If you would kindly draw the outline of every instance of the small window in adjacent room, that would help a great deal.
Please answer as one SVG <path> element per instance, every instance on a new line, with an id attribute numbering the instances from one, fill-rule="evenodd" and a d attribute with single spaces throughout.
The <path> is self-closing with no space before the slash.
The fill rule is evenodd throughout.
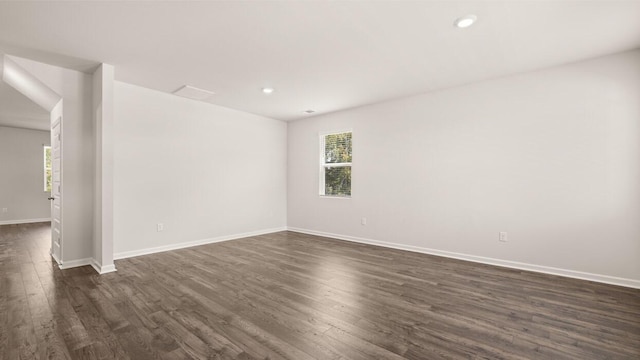
<path id="1" fill-rule="evenodd" d="M 320 136 L 321 151 L 320 152 L 321 161 L 320 172 L 320 195 L 324 196 L 347 197 L 351 197 L 352 149 L 352 131 L 347 132 L 324 134 Z"/>
<path id="2" fill-rule="evenodd" d="M 51 146 L 43 146 L 44 170 L 44 192 L 51 192 L 52 178 L 52 167 L 51 150 Z"/>

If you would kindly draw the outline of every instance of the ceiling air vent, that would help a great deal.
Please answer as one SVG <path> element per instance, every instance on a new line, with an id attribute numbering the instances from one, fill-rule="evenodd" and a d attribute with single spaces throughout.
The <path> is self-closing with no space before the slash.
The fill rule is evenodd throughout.
<path id="1" fill-rule="evenodd" d="M 212 98 L 216 94 L 213 92 L 197 88 L 189 85 L 186 85 L 173 92 L 173 94 L 184 97 L 196 100 L 206 101 Z"/>

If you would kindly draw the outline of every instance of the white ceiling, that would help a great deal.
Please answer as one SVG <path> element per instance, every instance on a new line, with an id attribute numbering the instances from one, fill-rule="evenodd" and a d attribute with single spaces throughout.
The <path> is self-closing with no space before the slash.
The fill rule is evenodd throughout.
<path id="1" fill-rule="evenodd" d="M 125 2 L 0 2 L 0 47 L 6 52 L 60 65 L 86 70 L 100 61 L 116 65 L 116 79 L 169 93 L 186 84 L 216 92 L 213 103 L 282 120 L 292 120 L 307 117 L 302 110 L 315 109 L 315 115 L 381 101 L 580 60 L 640 47 L 640 1 L 441 1 L 407 2 L 403 1 L 349 2 Z M 476 25 L 464 30 L 453 27 L 455 18 L 474 13 L 479 19 Z M 260 89 L 266 85 L 277 89 L 272 95 L 264 95 Z"/>
<path id="2" fill-rule="evenodd" d="M 6 126 L 42 130 L 49 130 L 49 124 L 50 122 L 49 113 L 22 94 L 17 91 L 2 81 L 0 81 L 0 126 Z"/>

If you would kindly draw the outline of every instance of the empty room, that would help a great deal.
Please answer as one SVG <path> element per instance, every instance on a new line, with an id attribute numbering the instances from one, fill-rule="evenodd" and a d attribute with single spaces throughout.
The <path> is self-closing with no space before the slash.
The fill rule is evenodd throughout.
<path id="1" fill-rule="evenodd" d="M 246 360 L 495 359 L 640 359 L 640 1 L 388 1 L 3 1 L 0 10 L 0 360 L 39 359 L 242 359 Z"/>

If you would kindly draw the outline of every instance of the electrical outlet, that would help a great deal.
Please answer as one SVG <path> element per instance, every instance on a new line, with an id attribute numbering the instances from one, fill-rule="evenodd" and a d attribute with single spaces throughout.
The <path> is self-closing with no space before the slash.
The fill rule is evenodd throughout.
<path id="1" fill-rule="evenodd" d="M 9 212 L 8 211 L 8 208 L 2 208 L 2 212 L 5 213 Z"/>
<path id="2" fill-rule="evenodd" d="M 164 226 L 163 223 L 158 223 L 157 226 L 157 231 L 160 232 L 164 230 Z"/>
<path id="3" fill-rule="evenodd" d="M 499 241 L 502 242 L 508 242 L 508 239 L 507 232 L 499 232 Z"/>
<path id="4" fill-rule="evenodd" d="M 361 225 L 367 225 L 367 218 L 365 217 L 364 216 L 361 220 Z"/>

